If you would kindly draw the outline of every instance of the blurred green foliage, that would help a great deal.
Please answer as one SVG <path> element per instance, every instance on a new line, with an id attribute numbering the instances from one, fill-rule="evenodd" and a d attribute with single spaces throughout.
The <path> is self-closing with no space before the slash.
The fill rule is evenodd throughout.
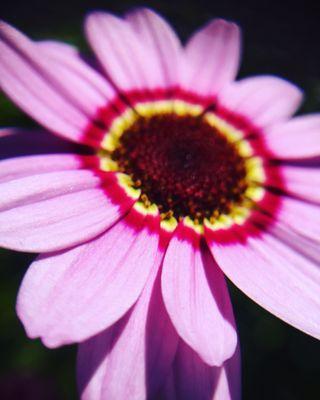
<path id="1" fill-rule="evenodd" d="M 297 7 L 291 2 L 264 2 L 227 0 L 221 3 L 189 0 L 185 1 L 141 1 L 140 5 L 150 5 L 165 15 L 176 27 L 184 41 L 192 31 L 213 17 L 224 17 L 239 22 L 244 31 L 245 43 L 241 75 L 270 73 L 283 76 L 298 83 L 306 91 L 306 101 L 301 112 L 320 111 L 320 27 L 318 20 L 320 13 L 319 3 L 300 3 Z M 236 288 L 230 285 L 241 341 L 243 368 L 243 400 L 311 400 L 319 398 L 320 388 L 320 347 L 317 341 L 287 325 L 256 305 Z M 53 350 L 46 349 L 38 340 L 32 341 L 27 338 L 15 314 L 15 301 L 20 282 L 27 267 L 35 256 L 0 250 L 0 395 L 0 399 L 45 400 L 49 399 L 69 400 L 76 399 L 75 368 L 75 347 L 71 346 Z M 39 0 L 11 0 L 3 4 L 3 17 L 35 38 L 42 39 L 48 38 L 62 40 L 78 46 L 84 51 L 88 51 L 81 30 L 81 19 L 85 12 L 97 8 L 103 8 L 120 13 L 138 5 L 130 0 L 120 2 L 79 0 L 47 2 Z M 31 126 L 36 125 L 4 97 L 0 95 L 0 126 Z M 27 381 L 39 388 L 37 395 L 31 394 L 29 398 Z M 19 381 L 24 389 L 22 398 L 18 391 Z"/>

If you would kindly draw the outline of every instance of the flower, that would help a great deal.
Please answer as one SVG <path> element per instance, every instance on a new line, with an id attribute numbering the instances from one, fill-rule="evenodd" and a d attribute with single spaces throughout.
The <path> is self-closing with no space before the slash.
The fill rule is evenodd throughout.
<path id="1" fill-rule="evenodd" d="M 26 112 L 47 129 L 64 138 L 86 146 L 92 151 L 26 156 L 5 160 L 0 165 L 0 244 L 10 249 L 42 253 L 29 269 L 18 293 L 17 312 L 30 338 L 40 337 L 49 348 L 79 341 L 78 379 L 83 399 L 174 397 L 185 399 L 235 399 L 240 397 L 239 350 L 233 313 L 223 273 L 253 300 L 290 324 L 315 337 L 319 337 L 320 325 L 319 300 L 319 183 L 317 169 L 292 160 L 319 156 L 320 114 L 292 118 L 302 99 L 302 92 L 290 82 L 271 76 L 251 77 L 235 82 L 240 56 L 240 32 L 236 24 L 216 19 L 194 34 L 184 48 L 164 19 L 148 9 L 138 9 L 121 19 L 103 12 L 90 13 L 85 24 L 86 34 L 103 70 L 102 74 L 88 66 L 74 48 L 55 42 L 33 42 L 4 22 L 0 29 L 0 79 L 3 90 Z M 2 139 L 16 135 L 7 129 Z"/>

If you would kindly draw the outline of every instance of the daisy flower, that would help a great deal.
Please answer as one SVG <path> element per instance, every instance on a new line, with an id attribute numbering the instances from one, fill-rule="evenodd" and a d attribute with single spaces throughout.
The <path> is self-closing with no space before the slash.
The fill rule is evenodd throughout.
<path id="1" fill-rule="evenodd" d="M 292 117 L 302 101 L 302 91 L 290 83 L 274 76 L 256 76 L 234 82 L 240 60 L 240 32 L 236 24 L 221 20 L 213 20 L 193 35 L 184 47 L 163 18 L 148 9 L 139 9 L 121 18 L 102 12 L 90 13 L 85 22 L 85 33 L 101 67 L 101 73 L 86 64 L 74 48 L 55 42 L 34 42 L 4 22 L 0 29 L 0 79 L 3 90 L 16 104 L 49 131 L 63 138 L 87 146 L 88 152 L 25 156 L 4 160 L 0 165 L 0 245 L 10 249 L 41 253 L 26 273 L 18 295 L 17 312 L 30 338 L 39 338 L 49 347 L 79 342 L 78 377 L 82 399 L 139 399 L 148 398 L 209 399 L 236 399 L 240 397 L 240 372 L 236 328 L 224 274 L 254 301 L 291 325 L 315 337 L 320 333 L 319 263 L 320 183 L 318 171 L 293 160 L 311 158 L 320 155 L 320 115 Z M 34 136 L 8 129 L 1 134 L 6 137 L 29 136 L 35 145 Z M 43 138 L 46 133 L 39 131 L 36 137 Z"/>

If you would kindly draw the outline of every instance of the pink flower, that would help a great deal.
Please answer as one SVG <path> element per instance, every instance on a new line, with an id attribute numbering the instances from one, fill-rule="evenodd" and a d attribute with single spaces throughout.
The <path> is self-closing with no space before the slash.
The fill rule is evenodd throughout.
<path id="1" fill-rule="evenodd" d="M 121 19 L 102 12 L 91 13 L 85 23 L 86 34 L 103 70 L 102 75 L 85 63 L 74 48 L 55 42 L 33 42 L 3 22 L 0 29 L 0 79 L 3 90 L 26 112 L 47 129 L 64 138 L 91 147 L 91 152 L 25 156 L 6 160 L 0 164 L 0 244 L 10 249 L 42 253 L 27 272 L 19 292 L 16 310 L 30 338 L 40 337 L 49 348 L 80 341 L 78 369 L 79 383 L 83 399 L 140 399 L 157 397 L 187 399 L 236 399 L 240 397 L 240 373 L 236 331 L 232 309 L 223 273 L 252 299 L 280 318 L 314 337 L 320 337 L 319 269 L 318 263 L 320 182 L 317 169 L 291 160 L 320 156 L 320 114 L 291 118 L 301 103 L 302 92 L 289 82 L 270 76 L 253 77 L 233 82 L 238 70 L 240 51 L 240 31 L 235 24 L 216 19 L 194 34 L 184 48 L 164 20 L 150 10 L 140 9 Z M 7 129 L 5 133 L 15 139 L 18 134 Z M 44 138 L 45 132 L 39 133 L 33 137 Z"/>

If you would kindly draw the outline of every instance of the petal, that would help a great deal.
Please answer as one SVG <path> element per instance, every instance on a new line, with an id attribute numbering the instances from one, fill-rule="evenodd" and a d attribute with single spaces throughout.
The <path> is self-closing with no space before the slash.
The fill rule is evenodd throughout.
<path id="1" fill-rule="evenodd" d="M 175 86 L 178 82 L 179 76 L 179 63 L 181 62 L 182 50 L 181 44 L 179 38 L 171 27 L 161 16 L 149 9 L 145 8 L 141 8 L 126 14 L 126 19 L 136 34 L 139 40 L 143 45 L 145 52 L 143 62 L 139 65 L 143 70 L 144 76 L 148 77 L 149 87 L 154 88 Z"/>
<path id="2" fill-rule="evenodd" d="M 275 156 L 280 159 L 286 159 L 315 157 L 320 155 L 320 114 L 315 114 L 313 115 L 301 116 L 294 118 L 288 122 L 275 125 L 266 130 L 266 135 L 265 140 Z"/>
<path id="3" fill-rule="evenodd" d="M 239 343 L 234 354 L 230 359 L 224 362 L 214 394 L 213 400 L 218 400 L 222 399 L 231 400 L 240 400 L 242 396 L 241 395 L 241 357 Z"/>
<path id="4" fill-rule="evenodd" d="M 238 347 L 234 355 L 220 367 L 211 367 L 203 362 L 197 354 L 184 342 L 180 341 L 175 362 L 173 369 L 176 394 L 177 399 L 191 400 L 195 399 L 200 400 L 237 400 L 241 398 L 241 383 L 240 352 Z"/>
<path id="5" fill-rule="evenodd" d="M 277 179 L 273 180 L 271 179 L 270 183 L 272 186 L 285 191 L 298 197 L 312 202 L 320 203 L 320 172 L 319 168 L 306 167 L 294 166 L 289 166 L 281 165 L 281 175 L 285 183 L 284 184 Z M 272 178 L 272 170 L 273 169 L 269 168 L 270 174 Z M 280 167 L 276 167 L 277 169 Z"/>
<path id="6" fill-rule="evenodd" d="M 320 217 L 319 206 L 288 197 L 282 197 L 281 206 L 278 212 L 277 217 L 282 222 L 301 234 L 320 243 Z"/>
<path id="7" fill-rule="evenodd" d="M 101 186 L 101 180 L 92 172 L 84 170 L 69 170 L 39 174 L 3 183 L 0 187 L 2 194 L 0 202 L 0 245 L 9 248 L 20 251 L 43 252 L 60 250 L 86 241 L 103 232 L 115 222 L 132 206 L 134 200 L 125 195 L 122 203 L 115 204 Z M 108 194 L 117 189 L 116 182 L 108 187 Z"/>
<path id="8" fill-rule="evenodd" d="M 107 102 L 115 97 L 115 93 L 104 77 L 84 62 L 77 50 L 63 43 L 52 41 L 46 41 L 37 43 L 42 52 L 46 54 L 57 72 L 58 72 L 62 79 L 61 85 L 65 85 L 66 94 L 68 94 L 72 100 L 81 110 L 92 118 L 97 117 L 97 110 L 105 106 Z"/>
<path id="9" fill-rule="evenodd" d="M 143 50 L 141 45 L 138 41 L 137 37 L 130 27 L 125 21 L 110 14 L 102 12 L 92 12 L 87 18 L 85 22 L 85 31 L 90 44 L 96 53 L 97 57 L 105 71 L 118 88 L 125 90 L 136 89 L 143 89 L 146 85 L 142 69 L 139 63 L 143 58 Z"/>
<path id="10" fill-rule="evenodd" d="M 177 82 L 178 66 L 178 59 L 180 48 L 180 44 L 175 34 L 162 18 L 150 10 L 146 9 L 140 9 L 127 15 L 126 20 L 121 19 L 107 13 L 99 12 L 91 13 L 87 18 L 85 27 L 88 39 L 98 58 L 108 75 L 118 88 L 127 91 L 135 89 L 150 89 L 169 86 Z"/>
<path id="11" fill-rule="evenodd" d="M 0 182 L 2 183 L 6 181 L 17 179 L 32 175 L 36 175 L 51 172 L 61 171 L 82 169 L 90 163 L 95 164 L 96 156 L 81 156 L 74 154 L 53 154 L 51 155 L 40 155 L 12 158 L 0 161 Z"/>
<path id="12" fill-rule="evenodd" d="M 299 253 L 303 254 L 306 257 L 314 261 L 315 263 L 320 264 L 320 259 L 319 244 L 315 241 L 307 237 L 300 234 L 280 221 L 273 220 L 272 222 L 268 224 L 268 230 L 273 236 L 281 241 Z"/>
<path id="13" fill-rule="evenodd" d="M 79 145 L 75 143 L 64 140 L 46 131 L 21 129 L 19 128 L 2 128 L 0 131 L 0 160 L 6 158 L 35 154 L 62 153 L 88 153 L 88 148 Z"/>
<path id="14" fill-rule="evenodd" d="M 266 232 L 261 232 L 259 237 L 248 237 L 246 241 L 239 240 L 225 246 L 209 241 L 212 252 L 219 265 L 232 282 L 257 303 L 286 322 L 303 331 L 315 337 L 320 338 L 320 301 L 319 297 L 320 281 L 319 265 L 312 259 L 306 255 L 301 254 L 294 245 L 290 246 Z"/>
<path id="15" fill-rule="evenodd" d="M 162 278 L 162 289 L 165 305 L 176 329 L 185 342 L 197 352 L 204 361 L 210 365 L 220 365 L 234 353 L 237 341 L 237 337 L 233 323 L 233 312 L 224 278 L 205 247 L 200 248 L 200 244 L 196 236 L 192 241 L 186 237 L 188 229 L 181 224 L 170 243 L 164 259 Z"/>
<path id="16" fill-rule="evenodd" d="M 246 117 L 252 122 L 260 127 L 264 127 L 287 119 L 293 115 L 300 106 L 302 99 L 302 92 L 298 87 L 285 80 L 271 76 L 258 76 L 244 79 L 243 79 L 228 86 L 220 93 L 218 98 L 221 105 L 229 110 Z"/>
<path id="17" fill-rule="evenodd" d="M 95 336 L 79 344 L 77 358 L 77 381 L 79 396 L 81 400 L 103 400 L 102 395 L 102 385 L 104 380 L 106 359 L 107 355 L 120 336 L 125 326 L 125 322 L 129 319 L 126 314 L 121 320 L 109 328 Z M 130 316 L 130 311 L 128 313 Z"/>
<path id="18" fill-rule="evenodd" d="M 239 344 L 233 356 L 228 360 L 224 362 L 223 367 L 220 373 L 219 378 L 214 394 L 213 400 L 218 400 L 222 399 L 231 400 L 241 400 L 241 358 Z"/>
<path id="19" fill-rule="evenodd" d="M 2 195 L 0 199 L 0 210 L 3 211 L 16 207 L 26 205 L 40 200 L 44 200 L 74 192 L 101 186 L 101 179 L 92 171 L 72 170 L 70 171 L 65 171 L 53 172 L 45 174 L 34 175 L 4 183 L 1 186 Z"/>
<path id="20" fill-rule="evenodd" d="M 160 284 L 160 280 L 158 279 L 151 292 L 143 294 L 135 308 L 127 325 L 124 331 L 107 358 L 106 367 L 106 371 L 102 388 L 103 398 L 110 398 L 114 397 L 126 399 L 140 399 L 148 397 L 152 398 L 159 388 L 163 383 L 173 361 L 178 341 L 178 336 L 165 309 L 161 295 Z M 126 368 L 122 368 L 125 364 Z"/>
<path id="21" fill-rule="evenodd" d="M 39 257 L 29 268 L 20 288 L 17 304 L 17 312 L 26 329 L 29 337 L 41 337 L 44 344 L 50 347 L 54 347 L 64 344 L 83 341 L 109 327 L 125 314 L 138 298 L 147 280 L 157 255 L 158 241 L 158 234 L 154 231 L 150 231 L 144 220 L 139 221 L 139 225 L 133 227 L 129 218 L 132 218 L 132 211 L 129 216 L 119 222 L 113 228 L 94 240 L 65 252 L 47 254 Z"/>
<path id="22" fill-rule="evenodd" d="M 53 40 L 42 40 L 38 42 L 37 41 L 37 45 L 42 48 L 42 50 L 46 52 L 47 54 L 60 59 L 63 61 L 65 56 L 71 56 L 74 58 L 80 58 L 80 54 L 77 48 L 74 46 L 64 42 L 61 42 Z M 73 59 L 70 57 L 69 60 Z"/>
<path id="23" fill-rule="evenodd" d="M 194 34 L 188 42 L 186 46 L 186 73 L 182 82 L 182 86 L 187 89 L 194 91 L 195 90 L 201 94 L 206 95 L 215 95 L 225 84 L 234 80 L 239 69 L 240 57 L 241 35 L 239 28 L 236 24 L 218 19 L 212 21 L 199 31 Z"/>
<path id="24" fill-rule="evenodd" d="M 155 282 L 162 255 L 162 251 L 154 264 L 154 269 L 137 303 L 131 312 L 114 326 L 97 336 L 80 345 L 78 361 L 78 374 L 80 390 L 83 399 L 101 398 L 134 399 L 154 398 L 154 395 L 165 380 L 174 358 L 178 341 L 178 337 L 165 310 L 161 296 L 159 273 Z"/>
<path id="25" fill-rule="evenodd" d="M 97 90 L 85 79 L 69 69 L 62 63 L 47 54 L 38 44 L 31 41 L 24 35 L 7 24 L 1 21 L 0 28 L 0 83 L 5 93 L 26 112 L 46 128 L 75 141 L 83 141 L 83 134 L 91 123 L 91 119 L 97 112 L 99 107 L 105 105 L 108 93 L 105 98 L 99 95 Z M 97 130 L 101 129 L 96 125 Z M 70 55 L 65 58 L 73 57 Z"/>

